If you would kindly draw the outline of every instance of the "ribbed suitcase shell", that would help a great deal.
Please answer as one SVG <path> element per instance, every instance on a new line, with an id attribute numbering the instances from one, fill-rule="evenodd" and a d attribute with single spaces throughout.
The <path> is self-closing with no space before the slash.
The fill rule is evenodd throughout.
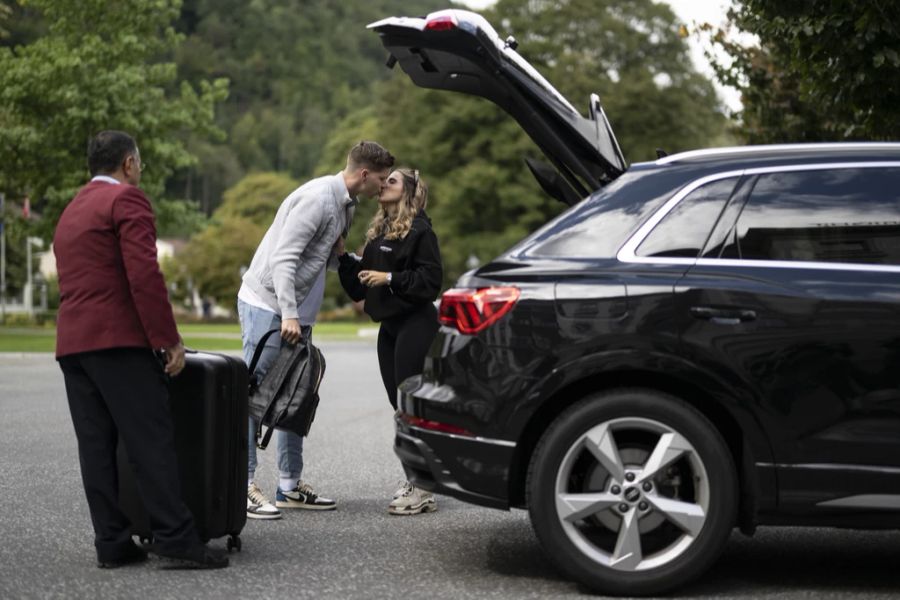
<path id="1" fill-rule="evenodd" d="M 188 351 L 184 370 L 170 381 L 170 404 L 173 420 L 182 496 L 194 516 L 199 533 L 203 541 L 228 535 L 228 549 L 240 549 L 240 534 L 246 522 L 246 501 L 248 437 L 248 373 L 246 364 L 240 358 L 214 353 Z M 118 450 L 120 505 L 131 521 L 134 534 L 145 540 L 152 539 L 149 521 L 136 488 L 124 445 L 120 443 Z"/>

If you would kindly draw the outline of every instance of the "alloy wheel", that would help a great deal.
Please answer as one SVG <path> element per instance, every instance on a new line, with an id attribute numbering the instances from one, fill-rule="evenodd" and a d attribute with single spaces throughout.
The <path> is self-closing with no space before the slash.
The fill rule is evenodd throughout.
<path id="1" fill-rule="evenodd" d="M 629 417 L 609 420 L 588 429 L 571 444 L 559 466 L 555 484 L 555 502 L 557 518 L 566 536 L 586 556 L 598 564 L 619 571 L 639 571 L 656 568 L 670 563 L 688 549 L 704 527 L 709 509 L 710 485 L 705 466 L 694 446 L 679 432 L 660 422 L 645 418 Z"/>

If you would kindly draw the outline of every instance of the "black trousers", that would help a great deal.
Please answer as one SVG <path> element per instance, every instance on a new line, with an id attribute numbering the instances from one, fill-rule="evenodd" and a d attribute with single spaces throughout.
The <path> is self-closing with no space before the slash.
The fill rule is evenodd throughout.
<path id="1" fill-rule="evenodd" d="M 392 407 L 397 410 L 397 387 L 405 378 L 422 373 L 425 357 L 439 327 L 436 308 L 430 302 L 413 312 L 382 321 L 379 331 L 377 349 L 382 379 Z"/>
<path id="2" fill-rule="evenodd" d="M 167 387 L 161 365 L 149 349 L 119 348 L 60 357 L 59 362 L 64 376 L 71 415 L 77 439 L 82 478 L 94 530 L 98 561 L 117 560 L 131 541 L 130 522 L 120 508 L 118 498 L 117 444 L 120 435 L 125 446 L 140 494 L 148 513 L 157 550 L 161 552 L 184 550 L 200 542 L 192 516 L 181 497 Z"/>

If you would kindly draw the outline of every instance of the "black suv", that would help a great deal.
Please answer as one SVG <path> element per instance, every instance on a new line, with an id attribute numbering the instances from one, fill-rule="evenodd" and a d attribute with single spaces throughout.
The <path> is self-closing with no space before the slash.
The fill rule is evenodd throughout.
<path id="1" fill-rule="evenodd" d="M 553 164 L 528 163 L 544 189 L 573 207 L 497 259 L 464 276 L 441 299 L 441 328 L 421 376 L 403 382 L 395 450 L 413 484 L 485 506 L 526 508 L 547 555 L 564 572 L 598 591 L 617 594 L 650 594 L 670 589 L 703 572 L 716 558 L 734 526 L 750 534 L 757 525 L 818 525 L 875 528 L 900 528 L 900 144 L 826 144 L 726 148 L 687 152 L 627 167 L 596 96 L 586 119 L 515 52 L 515 40 L 502 40 L 481 16 L 451 9 L 421 18 L 392 18 L 372 24 L 393 58 L 417 85 L 477 94 L 499 104 L 519 122 Z"/>

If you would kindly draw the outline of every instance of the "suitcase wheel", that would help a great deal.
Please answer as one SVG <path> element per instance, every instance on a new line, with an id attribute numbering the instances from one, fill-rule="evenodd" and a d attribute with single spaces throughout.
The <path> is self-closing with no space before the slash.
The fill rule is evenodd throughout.
<path id="1" fill-rule="evenodd" d="M 227 540 L 226 545 L 228 552 L 231 552 L 233 549 L 240 553 L 242 545 L 241 543 L 241 539 L 239 535 L 230 535 Z"/>

